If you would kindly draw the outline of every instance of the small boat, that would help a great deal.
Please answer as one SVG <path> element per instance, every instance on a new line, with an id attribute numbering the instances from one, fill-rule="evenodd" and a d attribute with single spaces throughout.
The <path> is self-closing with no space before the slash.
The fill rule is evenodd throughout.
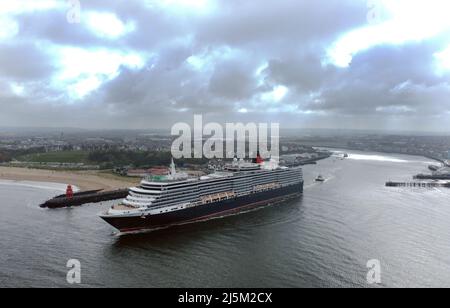
<path id="1" fill-rule="evenodd" d="M 350 156 L 346 153 L 344 153 L 343 157 L 346 158 L 348 158 Z"/>
<path id="2" fill-rule="evenodd" d="M 323 176 L 321 175 L 319 175 L 316 179 L 315 181 L 318 182 L 324 182 L 325 180 Z"/>
<path id="3" fill-rule="evenodd" d="M 429 170 L 430 170 L 434 172 L 438 171 L 440 168 L 439 166 L 431 165 L 428 166 Z"/>

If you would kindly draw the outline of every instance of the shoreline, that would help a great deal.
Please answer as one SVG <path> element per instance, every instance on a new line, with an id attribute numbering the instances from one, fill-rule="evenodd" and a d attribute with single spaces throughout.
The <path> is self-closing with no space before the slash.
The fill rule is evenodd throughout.
<path id="1" fill-rule="evenodd" d="M 402 155 L 414 157 L 419 157 L 429 159 L 440 163 L 445 165 L 445 161 L 442 160 L 437 158 L 432 157 L 419 154 L 403 153 L 396 152 L 380 151 L 375 151 L 369 150 L 369 151 L 344 147 L 336 147 L 318 146 L 314 146 L 312 147 L 341 151 L 341 150 L 348 151 L 357 151 L 363 153 L 372 153 L 385 154 L 398 155 Z"/>
<path id="2" fill-rule="evenodd" d="M 0 167 L 0 180 L 21 181 L 44 182 L 62 184 L 68 184 L 78 187 L 81 191 L 88 190 L 94 190 L 98 189 L 109 190 L 124 189 L 138 184 L 141 179 L 133 179 L 121 178 L 114 175 L 97 171 L 58 171 L 38 169 L 34 169 L 11 167 Z"/>

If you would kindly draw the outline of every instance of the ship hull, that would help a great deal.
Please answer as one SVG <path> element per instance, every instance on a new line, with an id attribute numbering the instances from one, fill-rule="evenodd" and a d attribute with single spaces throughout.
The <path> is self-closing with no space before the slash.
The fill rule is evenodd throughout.
<path id="1" fill-rule="evenodd" d="M 118 230 L 123 233 L 164 228 L 176 225 L 192 223 L 209 219 L 228 216 L 276 203 L 298 197 L 303 193 L 303 182 L 299 183 L 300 184 L 288 186 L 273 190 L 261 192 L 239 197 L 189 208 L 172 212 L 145 216 L 121 217 L 104 215 L 101 218 Z"/>

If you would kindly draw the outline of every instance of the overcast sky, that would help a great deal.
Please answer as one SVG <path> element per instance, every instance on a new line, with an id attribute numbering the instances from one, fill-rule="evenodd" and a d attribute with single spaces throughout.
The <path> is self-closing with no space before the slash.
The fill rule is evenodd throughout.
<path id="1" fill-rule="evenodd" d="M 165 128 L 176 122 L 191 121 L 194 114 L 203 114 L 206 121 L 251 122 L 280 122 L 282 128 L 351 128 L 364 129 L 450 131 L 450 0 L 318 0 L 80 0 L 80 12 L 76 0 L 7 0 L 0 3 L 0 126 L 47 126 L 93 128 Z"/>

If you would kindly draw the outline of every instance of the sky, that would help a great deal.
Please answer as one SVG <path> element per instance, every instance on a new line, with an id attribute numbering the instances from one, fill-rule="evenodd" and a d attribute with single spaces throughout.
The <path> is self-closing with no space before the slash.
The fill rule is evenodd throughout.
<path id="1" fill-rule="evenodd" d="M 284 128 L 323 128 L 450 132 L 450 0 L 139 0 L 7 0 L 0 3 L 0 127 L 59 127 L 140 129 L 153 128 L 168 128 L 174 123 L 192 121 L 194 114 L 202 114 L 205 122 L 277 122 Z"/>

